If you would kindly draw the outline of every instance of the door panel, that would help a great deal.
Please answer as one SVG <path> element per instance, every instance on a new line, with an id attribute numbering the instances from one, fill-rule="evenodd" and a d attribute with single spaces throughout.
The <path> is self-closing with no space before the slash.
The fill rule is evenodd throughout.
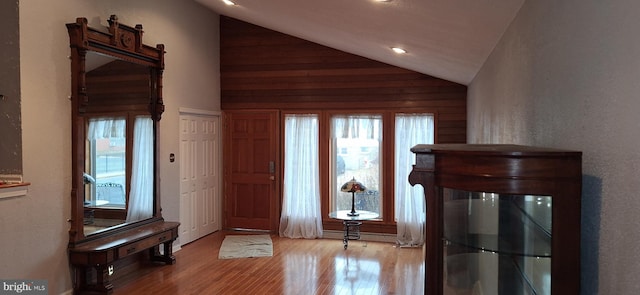
<path id="1" fill-rule="evenodd" d="M 225 113 L 226 119 L 225 156 L 225 188 L 225 213 L 225 227 L 230 228 L 267 230 L 276 231 L 278 218 L 278 200 L 277 169 L 271 169 L 277 161 L 278 126 L 277 111 L 230 111 Z"/>
<path id="2" fill-rule="evenodd" d="M 219 151 L 219 117 L 213 118 L 199 118 L 200 130 L 201 135 L 199 139 L 202 147 L 200 179 L 199 186 L 203 196 L 200 209 L 202 211 L 198 215 L 199 228 L 198 229 L 198 236 L 201 237 L 220 229 L 217 212 L 221 212 L 218 204 L 220 199 L 215 193 L 219 188 L 220 176 L 218 172 L 220 165 L 218 159 Z"/>
<path id="3" fill-rule="evenodd" d="M 180 121 L 180 158 L 181 162 L 180 169 L 180 222 L 181 222 L 179 234 L 181 244 L 185 244 L 195 240 L 197 236 L 194 210 L 195 202 L 197 198 L 196 183 L 196 173 L 197 163 L 196 159 L 197 153 L 196 139 L 194 135 L 196 129 L 195 122 L 186 116 L 181 116 Z"/>
<path id="4" fill-rule="evenodd" d="M 181 161 L 180 168 L 180 192 L 181 197 L 180 204 L 180 214 L 181 218 L 180 235 L 181 244 L 185 244 L 215 231 L 221 229 L 220 185 L 221 181 L 220 168 L 220 116 L 180 114 L 180 157 Z"/>

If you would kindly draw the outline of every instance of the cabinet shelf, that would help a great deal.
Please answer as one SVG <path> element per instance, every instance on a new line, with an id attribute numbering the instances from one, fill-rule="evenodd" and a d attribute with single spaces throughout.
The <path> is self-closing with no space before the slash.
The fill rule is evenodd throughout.
<path id="1" fill-rule="evenodd" d="M 467 248 L 512 255 L 538 257 L 551 257 L 551 246 L 550 221 L 542 218 L 550 218 L 551 205 L 549 197 L 514 195 L 501 196 L 493 193 L 491 198 L 483 199 L 475 198 L 455 199 L 445 197 L 444 204 L 444 242 Z M 445 189 L 445 195 L 450 195 L 475 197 L 479 194 Z M 540 224 L 549 224 L 548 228 Z"/>

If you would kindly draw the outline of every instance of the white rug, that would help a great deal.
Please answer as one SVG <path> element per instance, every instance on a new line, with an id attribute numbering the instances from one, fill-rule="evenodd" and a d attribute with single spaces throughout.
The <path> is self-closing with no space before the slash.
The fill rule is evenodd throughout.
<path id="1" fill-rule="evenodd" d="M 252 257 L 269 257 L 273 256 L 273 246 L 271 238 L 269 235 L 227 235 L 221 245 L 218 258 L 221 259 L 245 258 Z"/>

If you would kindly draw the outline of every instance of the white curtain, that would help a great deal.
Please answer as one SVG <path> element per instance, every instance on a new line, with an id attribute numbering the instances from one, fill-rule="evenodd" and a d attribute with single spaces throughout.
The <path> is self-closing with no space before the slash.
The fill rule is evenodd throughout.
<path id="1" fill-rule="evenodd" d="M 131 188 L 129 197 L 126 222 L 134 222 L 152 217 L 153 213 L 153 201 L 154 175 L 153 166 L 154 162 L 153 129 L 153 122 L 151 118 L 147 116 L 137 117 L 134 124 L 134 132 L 131 181 Z"/>
<path id="2" fill-rule="evenodd" d="M 124 138 L 126 129 L 126 120 L 123 118 L 93 118 L 89 120 L 89 129 L 87 133 L 88 137 L 88 140 L 93 140 L 107 138 Z"/>
<path id="3" fill-rule="evenodd" d="M 408 181 L 408 177 L 415 159 L 415 155 L 409 149 L 417 144 L 432 144 L 434 139 L 434 130 L 433 115 L 429 114 L 397 114 L 395 122 L 395 213 L 397 221 L 397 243 L 402 246 L 419 246 L 423 244 L 425 240 L 425 200 L 423 187 L 419 185 L 411 186 Z"/>
<path id="4" fill-rule="evenodd" d="M 332 127 L 332 137 L 337 138 L 371 139 L 377 140 L 381 140 L 382 136 L 382 119 L 380 115 L 345 115 L 344 117 L 338 116 L 334 116 L 332 119 L 333 126 Z"/>
<path id="5" fill-rule="evenodd" d="M 320 202 L 319 177 L 319 160 L 318 149 L 319 145 L 318 132 L 318 120 L 317 115 L 292 115 L 285 115 L 285 136 L 284 197 L 279 232 L 280 236 L 292 238 L 321 238 L 323 233 Z"/>

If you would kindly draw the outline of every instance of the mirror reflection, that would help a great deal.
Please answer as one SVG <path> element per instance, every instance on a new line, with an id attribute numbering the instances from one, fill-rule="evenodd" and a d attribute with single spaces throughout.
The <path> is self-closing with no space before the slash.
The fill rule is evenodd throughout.
<path id="1" fill-rule="evenodd" d="M 84 232 L 85 236 L 105 231 L 115 227 L 153 217 L 153 191 L 154 183 L 153 150 L 154 126 L 150 114 L 131 107 L 135 102 L 148 103 L 150 94 L 150 76 L 148 67 L 131 63 L 90 51 L 86 58 L 86 80 L 89 109 L 85 118 L 85 153 L 83 178 L 84 182 Z"/>

